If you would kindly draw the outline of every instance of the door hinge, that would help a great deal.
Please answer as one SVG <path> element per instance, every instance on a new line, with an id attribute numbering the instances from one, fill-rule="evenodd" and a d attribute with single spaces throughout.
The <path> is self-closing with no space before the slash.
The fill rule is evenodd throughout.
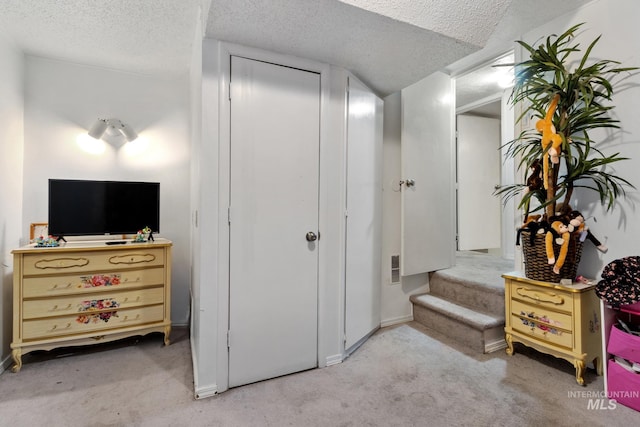
<path id="1" fill-rule="evenodd" d="M 228 330 L 227 333 L 227 347 L 230 348 L 230 330 Z"/>
<path id="2" fill-rule="evenodd" d="M 230 102 L 231 100 L 231 82 L 230 80 L 228 87 L 228 96 Z"/>
<path id="3" fill-rule="evenodd" d="M 230 209 L 232 208 L 228 207 L 228 223 L 230 226 L 231 222 L 231 216 Z"/>

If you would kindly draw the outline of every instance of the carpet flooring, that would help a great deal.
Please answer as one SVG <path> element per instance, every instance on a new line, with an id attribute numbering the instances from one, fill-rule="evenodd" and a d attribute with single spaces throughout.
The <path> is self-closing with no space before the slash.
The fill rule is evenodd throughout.
<path id="1" fill-rule="evenodd" d="M 596 410 L 592 401 L 602 399 L 603 379 L 590 370 L 585 374 L 586 388 L 576 384 L 572 365 L 517 344 L 515 355 L 510 357 L 502 351 L 489 354 L 475 354 L 446 337 L 413 322 L 381 329 L 343 363 L 322 369 L 316 369 L 237 388 L 207 399 L 194 400 L 190 347 L 187 329 L 174 330 L 170 347 L 163 347 L 161 334 L 86 348 L 33 353 L 25 356 L 22 370 L 16 374 L 6 370 L 0 377 L 0 426 L 377 426 L 627 426 L 639 424 L 640 414 L 619 404 L 609 410 L 607 401 Z"/>

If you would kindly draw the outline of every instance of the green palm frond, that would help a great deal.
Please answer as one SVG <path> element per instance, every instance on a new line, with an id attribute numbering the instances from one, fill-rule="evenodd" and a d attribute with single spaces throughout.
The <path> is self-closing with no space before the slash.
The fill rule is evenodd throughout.
<path id="1" fill-rule="evenodd" d="M 617 60 L 590 60 L 591 55 L 601 36 L 597 36 L 582 53 L 579 43 L 574 42 L 575 35 L 585 23 L 575 25 L 560 35 L 550 35 L 536 47 L 521 41 L 516 42 L 529 53 L 529 58 L 517 64 L 509 64 L 515 67 L 515 84 L 510 97 L 511 104 L 523 104 L 522 112 L 516 119 L 516 123 L 544 118 L 551 101 L 556 94 L 560 96 L 557 109 L 552 119 L 556 131 L 562 138 L 560 159 L 562 164 L 550 164 L 552 183 L 551 190 L 537 189 L 525 192 L 527 186 L 523 184 L 505 185 L 494 192 L 505 202 L 518 195 L 523 194 L 519 207 L 528 214 L 532 200 L 538 202 L 533 210 L 544 210 L 547 217 L 554 215 L 557 202 L 569 205 L 575 188 L 583 188 L 597 192 L 601 202 L 608 210 L 613 208 L 616 198 L 625 195 L 627 189 L 634 188 L 630 182 L 608 171 L 610 165 L 628 159 L 617 153 L 608 155 L 596 147 L 596 143 L 589 134 L 597 129 L 619 129 L 620 122 L 610 116 L 614 108 L 610 103 L 615 90 L 611 79 L 620 74 L 635 71 L 637 67 L 621 67 Z M 518 160 L 518 169 L 524 171 L 524 181 L 532 163 L 548 155 L 541 145 L 541 136 L 535 128 L 522 131 L 516 138 L 505 145 L 506 155 Z"/>

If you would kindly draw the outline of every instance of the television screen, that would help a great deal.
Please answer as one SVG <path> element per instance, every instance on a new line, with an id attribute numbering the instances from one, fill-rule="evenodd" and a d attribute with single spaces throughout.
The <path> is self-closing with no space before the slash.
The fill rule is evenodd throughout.
<path id="1" fill-rule="evenodd" d="M 49 233 L 55 237 L 64 236 L 120 234 L 133 234 L 147 226 L 155 233 L 159 233 L 159 183 L 146 182 L 74 180 L 58 179 L 49 179 L 49 201 L 48 224 Z"/>

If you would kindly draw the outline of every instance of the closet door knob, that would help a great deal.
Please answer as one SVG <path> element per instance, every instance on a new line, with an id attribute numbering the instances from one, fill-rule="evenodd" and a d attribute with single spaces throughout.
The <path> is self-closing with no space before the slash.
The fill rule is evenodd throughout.
<path id="1" fill-rule="evenodd" d="M 315 233 L 310 231 L 306 235 L 306 240 L 310 242 L 316 241 L 318 237 L 317 236 Z"/>

